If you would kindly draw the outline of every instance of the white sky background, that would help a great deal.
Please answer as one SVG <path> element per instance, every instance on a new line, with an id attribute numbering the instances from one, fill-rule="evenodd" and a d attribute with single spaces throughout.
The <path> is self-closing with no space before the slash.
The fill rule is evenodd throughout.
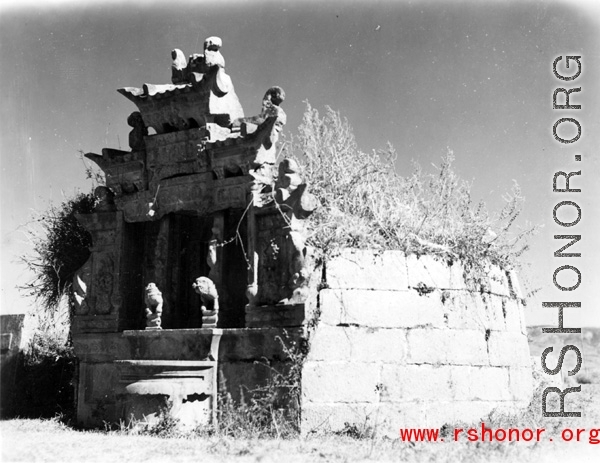
<path id="1" fill-rule="evenodd" d="M 247 115 L 258 114 L 263 93 L 272 85 L 282 85 L 288 96 L 283 106 L 288 116 L 286 131 L 293 132 L 300 123 L 306 99 L 316 108 L 330 105 L 349 119 L 362 151 L 385 147 L 389 140 L 399 153 L 398 172 L 409 173 L 412 158 L 428 169 L 451 147 L 456 157 L 455 167 L 461 177 L 473 181 L 474 200 L 483 199 L 491 210 L 497 210 L 515 178 L 527 199 L 522 221 L 545 225 L 523 259 L 532 263 L 525 277 L 541 289 L 525 308 L 528 324 L 557 324 L 557 309 L 541 309 L 541 301 L 581 301 L 582 309 L 565 309 L 565 326 L 600 326 L 600 308 L 593 291 L 600 286 L 600 272 L 596 266 L 600 256 L 600 161 L 600 25 L 600 11 L 586 2 L 240 2 L 140 2 L 123 5 L 119 2 L 0 2 L 0 83 L 4 92 L 0 134 L 2 261 L 2 313 L 26 310 L 34 301 L 24 298 L 13 288 L 29 277 L 16 261 L 28 248 L 21 226 L 30 220 L 31 210 L 42 210 L 79 190 L 87 191 L 90 187 L 78 151 L 99 153 L 103 147 L 126 148 L 129 129 L 125 119 L 136 107 L 115 91 L 119 87 L 170 82 L 170 50 L 180 47 L 186 55 L 202 52 L 203 39 L 214 34 L 222 38 L 227 70 Z M 573 83 L 558 81 L 551 72 L 552 61 L 559 55 L 583 55 L 584 74 Z M 583 128 L 582 138 L 575 145 L 561 145 L 552 138 L 552 126 L 559 117 L 577 117 Z M 583 276 L 581 287 L 572 293 L 561 293 L 552 284 L 553 269 L 566 264 L 578 266 Z M 583 210 L 581 223 L 566 230 L 552 221 L 553 206 L 563 199 L 575 200 Z M 573 177 L 572 186 L 582 188 L 582 194 L 563 196 L 552 193 L 552 175 L 557 170 L 572 171 L 582 169 L 582 177 Z M 572 95 L 572 104 L 583 104 L 580 111 L 553 111 L 552 94 L 556 87 L 580 87 L 583 91 Z M 568 251 L 583 253 L 579 259 L 557 259 L 552 253 L 566 242 L 552 239 L 554 234 L 582 234 L 582 242 Z M 572 284 L 566 271 L 560 282 Z M 582 162 L 574 162 L 574 154 L 582 154 Z"/>

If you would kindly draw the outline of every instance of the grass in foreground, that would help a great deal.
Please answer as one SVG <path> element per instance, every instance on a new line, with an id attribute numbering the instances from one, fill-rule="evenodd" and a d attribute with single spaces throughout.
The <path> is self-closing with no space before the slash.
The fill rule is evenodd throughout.
<path id="1" fill-rule="evenodd" d="M 171 438 L 134 434 L 127 430 L 107 431 L 87 431 L 77 430 L 57 420 L 25 420 L 0 421 L 0 430 L 2 437 L 2 462 L 57 461 L 64 462 L 143 461 L 212 462 L 235 461 L 285 462 L 328 461 L 338 462 L 387 461 L 419 462 L 424 461 L 457 462 L 498 461 L 541 462 L 567 461 L 590 462 L 595 461 L 600 445 L 591 445 L 587 441 L 565 443 L 556 439 L 539 443 L 453 442 L 448 439 L 444 442 L 430 443 L 424 442 L 414 443 L 402 442 L 398 439 L 359 439 L 334 434 L 316 435 L 288 439 L 276 438 L 235 438 L 225 435 L 189 434 Z M 531 410 L 525 410 L 522 416 L 511 419 L 498 415 L 486 424 L 490 427 L 527 426 L 541 426 L 553 431 L 555 437 L 564 428 L 600 428 L 600 407 L 597 399 L 600 389 L 597 385 L 583 385 L 576 403 L 568 405 L 584 411 L 583 417 L 566 420 L 535 417 L 539 405 L 534 402 Z"/>

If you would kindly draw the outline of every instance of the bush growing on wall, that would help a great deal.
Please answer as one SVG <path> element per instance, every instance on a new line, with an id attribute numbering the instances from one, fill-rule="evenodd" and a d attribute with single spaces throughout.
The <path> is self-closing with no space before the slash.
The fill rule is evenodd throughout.
<path id="1" fill-rule="evenodd" d="M 505 198 L 505 204 L 499 213 L 490 214 L 483 203 L 473 204 L 470 183 L 458 178 L 452 167 L 454 156 L 450 150 L 443 158 L 437 173 L 426 173 L 415 162 L 413 174 L 405 177 L 398 175 L 395 170 L 396 153 L 390 144 L 384 151 L 366 153 L 359 150 L 349 122 L 327 106 L 323 116 L 308 104 L 296 138 L 291 141 L 291 150 L 299 163 L 304 165 L 304 177 L 313 193 L 321 200 L 321 206 L 310 218 L 310 235 L 308 243 L 328 253 L 342 247 L 381 249 L 399 249 L 409 253 L 438 254 L 452 260 L 456 259 L 475 266 L 484 260 L 505 268 L 516 265 L 518 258 L 527 248 L 526 238 L 535 232 L 535 226 L 514 232 L 514 223 L 522 210 L 524 199 L 516 182 Z"/>
<path id="2" fill-rule="evenodd" d="M 29 228 L 29 234 L 33 247 L 33 254 L 21 258 L 34 275 L 34 279 L 22 288 L 28 296 L 33 296 L 44 311 L 51 312 L 56 312 L 59 308 L 62 299 L 66 295 L 71 301 L 73 278 L 75 273 L 86 261 L 90 256 L 91 236 L 79 223 L 76 218 L 76 214 L 84 214 L 92 212 L 97 203 L 95 196 L 91 193 L 80 193 L 71 198 L 66 200 L 59 206 L 53 205 L 36 219 L 37 224 L 42 228 Z"/>

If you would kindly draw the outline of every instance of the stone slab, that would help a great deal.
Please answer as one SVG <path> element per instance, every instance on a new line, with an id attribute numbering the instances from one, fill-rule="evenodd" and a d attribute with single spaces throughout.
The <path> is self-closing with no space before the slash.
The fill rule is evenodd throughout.
<path id="1" fill-rule="evenodd" d="M 506 401 L 511 400 L 511 395 L 509 387 L 509 372 L 508 368 L 496 367 L 488 367 L 464 366 L 462 367 L 453 367 L 451 371 L 451 379 L 453 386 L 455 400 L 478 401 Z"/>
<path id="2" fill-rule="evenodd" d="M 436 291 L 421 295 L 416 291 L 399 291 L 341 290 L 325 289 L 320 292 L 320 323 L 331 325 L 356 325 L 370 327 L 395 328 L 409 328 L 420 326 L 442 327 L 444 323 L 444 309 L 440 292 Z"/>
<path id="3" fill-rule="evenodd" d="M 245 314 L 245 319 L 246 327 L 251 328 L 274 327 L 293 327 L 300 326 L 306 323 L 305 304 L 297 304 L 295 305 L 246 307 Z"/>
<path id="4" fill-rule="evenodd" d="M 513 298 L 503 298 L 503 309 L 505 316 L 505 322 L 506 330 L 510 332 L 517 333 L 522 333 L 523 328 L 521 324 L 523 319 L 524 308 L 520 300 Z"/>
<path id="5" fill-rule="evenodd" d="M 287 360 L 288 356 L 283 346 L 288 349 L 293 349 L 300 346 L 300 342 L 306 337 L 304 328 L 261 328 L 255 329 L 243 328 L 241 329 L 223 329 L 219 350 L 219 361 L 224 362 L 246 361 L 261 360 L 262 358 Z"/>
<path id="6" fill-rule="evenodd" d="M 511 297 L 510 284 L 507 275 L 505 271 L 495 266 L 490 266 L 487 270 L 487 275 L 489 283 L 489 289 L 490 293 L 502 296 Z"/>
<path id="7" fill-rule="evenodd" d="M 308 361 L 326 361 L 335 362 L 340 361 L 396 363 L 404 363 L 406 355 L 406 330 L 400 329 L 389 329 L 354 327 L 334 327 L 326 325 L 320 325 L 311 336 L 311 348 L 307 358 Z"/>
<path id="8" fill-rule="evenodd" d="M 344 250 L 341 254 L 327 262 L 325 266 L 325 280 L 329 288 L 336 289 L 363 289 L 401 291 L 408 291 L 408 277 L 406 265 L 406 255 L 400 251 L 386 251 L 378 254 L 368 250 Z"/>
<path id="9" fill-rule="evenodd" d="M 381 382 L 383 391 L 381 397 L 381 402 L 406 402 L 418 400 L 427 401 L 447 401 L 451 400 L 453 395 L 451 377 L 452 368 L 448 366 L 420 365 L 383 365 L 381 373 Z"/>
<path id="10" fill-rule="evenodd" d="M 522 290 L 520 282 L 516 270 L 511 270 L 507 272 L 507 274 L 510 294 L 512 298 L 523 299 L 525 296 Z"/>
<path id="11" fill-rule="evenodd" d="M 426 255 L 419 256 L 414 254 L 411 254 L 406 257 L 408 278 L 408 283 L 411 288 L 415 288 L 420 285 L 424 285 L 428 287 L 439 289 L 447 289 L 451 287 L 451 274 L 446 261 L 436 259 L 434 256 Z"/>
<path id="12" fill-rule="evenodd" d="M 408 355 L 407 364 L 437 364 L 460 365 L 488 365 L 487 348 L 484 330 L 418 329 L 412 329 L 407 332 Z"/>
<path id="13" fill-rule="evenodd" d="M 519 333 L 496 331 L 490 331 L 490 335 L 487 342 L 489 355 L 490 364 L 496 366 L 513 366 L 530 367 L 530 362 L 529 346 L 526 335 Z"/>
<path id="14" fill-rule="evenodd" d="M 378 396 L 378 390 L 380 382 L 380 365 L 372 363 L 358 362 L 306 362 L 303 367 L 302 376 L 302 403 L 314 402 L 319 403 L 334 403 L 375 402 Z"/>

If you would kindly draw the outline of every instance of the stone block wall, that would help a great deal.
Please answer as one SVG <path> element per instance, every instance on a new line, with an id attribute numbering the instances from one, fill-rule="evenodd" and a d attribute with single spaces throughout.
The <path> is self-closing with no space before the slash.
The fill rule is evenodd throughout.
<path id="1" fill-rule="evenodd" d="M 320 319 L 310 338 L 310 350 L 302 371 L 302 432 L 343 429 L 346 423 L 372 428 L 377 434 L 396 437 L 400 427 L 440 427 L 448 422 L 479 420 L 496 407 L 513 408 L 528 405 L 532 392 L 531 365 L 523 315 L 522 297 L 516 276 L 493 267 L 467 278 L 460 263 L 450 265 L 431 256 L 407 256 L 399 251 L 376 252 L 349 250 L 325 265 L 325 288 L 319 292 Z"/>

